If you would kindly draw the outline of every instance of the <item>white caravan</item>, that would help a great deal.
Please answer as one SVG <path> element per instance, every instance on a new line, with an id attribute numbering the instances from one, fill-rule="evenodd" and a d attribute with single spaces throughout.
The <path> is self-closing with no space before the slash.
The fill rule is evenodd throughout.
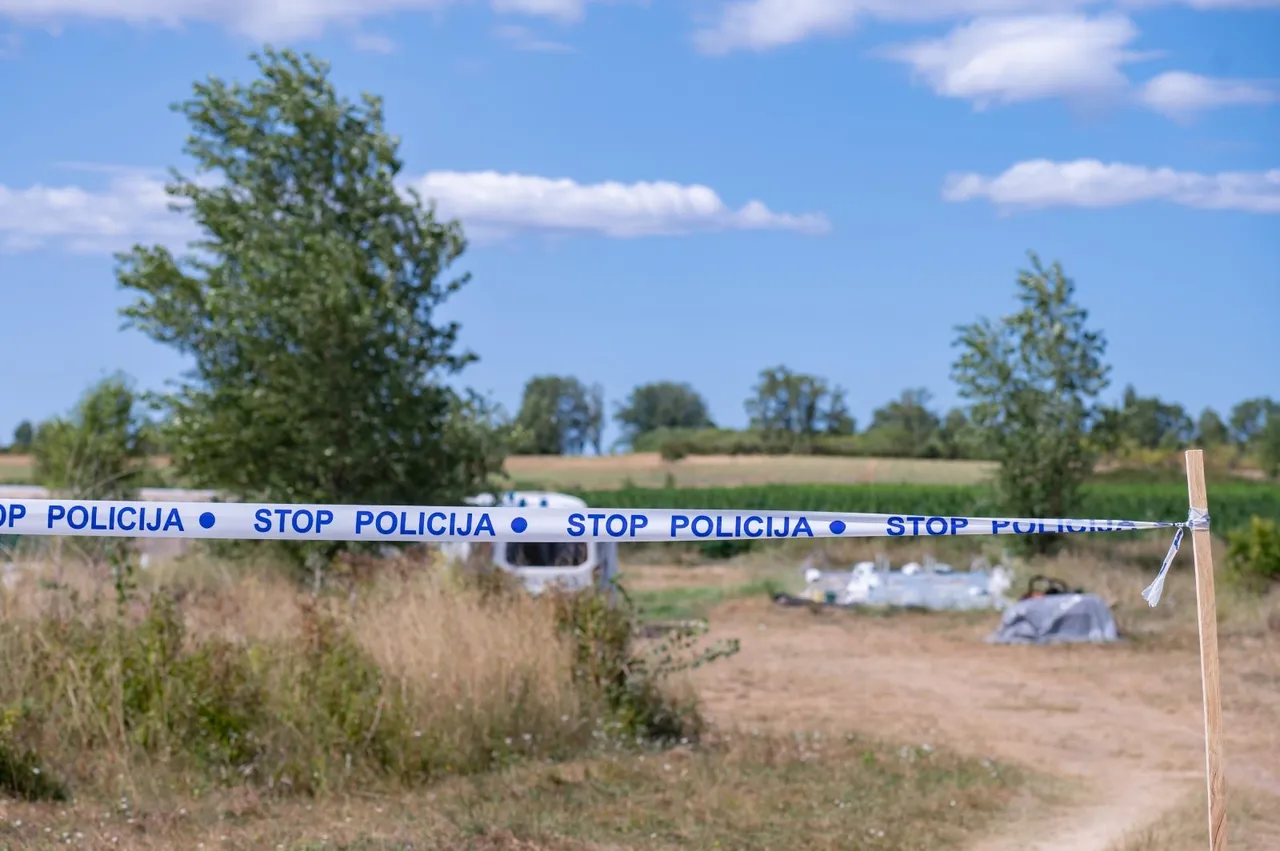
<path id="1" fill-rule="evenodd" d="M 490 558 L 494 566 L 517 575 L 526 589 L 535 595 L 554 583 L 572 591 L 593 587 L 611 594 L 618 567 L 617 543 L 591 541 L 547 542 L 498 538 L 493 544 L 462 542 L 451 542 L 440 545 L 447 558 L 465 561 L 477 552 L 474 547 L 491 548 Z M 509 491 L 499 499 L 486 495 L 465 499 L 467 504 L 479 507 L 541 507 L 561 509 L 588 509 L 586 503 L 579 498 L 560 493 L 537 491 Z"/>

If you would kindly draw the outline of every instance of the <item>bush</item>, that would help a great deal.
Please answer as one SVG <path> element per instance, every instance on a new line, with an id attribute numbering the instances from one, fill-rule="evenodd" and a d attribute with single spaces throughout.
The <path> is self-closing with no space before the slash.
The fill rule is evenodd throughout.
<path id="1" fill-rule="evenodd" d="M 1252 590 L 1265 592 L 1273 582 L 1280 580 L 1280 530 L 1274 521 L 1253 516 L 1248 527 L 1239 530 L 1230 536 L 1227 560 L 1227 572 L 1232 579 Z"/>
<path id="2" fill-rule="evenodd" d="M 95 384 L 84 393 L 69 418 L 55 418 L 41 423 L 35 430 L 31 448 L 35 463 L 35 479 L 43 486 L 81 499 L 133 499 L 148 472 L 146 460 L 154 429 L 142 415 L 138 397 L 124 376 L 114 376 Z"/>

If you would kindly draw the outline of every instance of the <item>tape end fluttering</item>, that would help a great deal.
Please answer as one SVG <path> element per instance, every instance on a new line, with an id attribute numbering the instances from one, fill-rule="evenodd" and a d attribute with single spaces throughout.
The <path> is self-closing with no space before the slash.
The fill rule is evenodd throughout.
<path id="1" fill-rule="evenodd" d="M 1209 514 L 1199 509 L 1191 508 L 1186 522 L 1177 524 L 1177 529 L 1170 547 L 1162 563 L 1161 568 L 1157 576 L 1153 581 L 1141 594 L 1151 608 L 1156 607 L 1162 595 L 1167 575 L 1178 552 L 1186 530 L 1204 530 L 1209 528 Z"/>

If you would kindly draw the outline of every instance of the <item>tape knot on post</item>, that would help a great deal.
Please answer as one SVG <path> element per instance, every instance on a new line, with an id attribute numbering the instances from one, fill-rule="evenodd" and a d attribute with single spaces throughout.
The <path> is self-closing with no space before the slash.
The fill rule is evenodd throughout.
<path id="1" fill-rule="evenodd" d="M 1179 549 L 1185 533 L 1189 529 L 1193 531 L 1209 530 L 1210 526 L 1210 517 L 1208 511 L 1195 508 L 1190 508 L 1187 521 L 1176 524 L 1177 529 L 1170 547 L 1164 559 L 1160 570 L 1156 578 L 1141 594 L 1150 607 L 1154 608 L 1161 598 L 1167 574 Z"/>

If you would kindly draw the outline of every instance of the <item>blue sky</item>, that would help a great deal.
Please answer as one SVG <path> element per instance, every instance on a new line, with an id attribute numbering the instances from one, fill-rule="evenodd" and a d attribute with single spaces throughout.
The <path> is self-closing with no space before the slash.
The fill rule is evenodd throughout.
<path id="1" fill-rule="evenodd" d="M 466 226 L 473 242 L 461 265 L 474 280 L 446 309 L 480 359 L 466 380 L 513 410 L 531 373 L 572 374 L 603 385 L 612 404 L 645 380 L 686 379 L 706 395 L 718 422 L 744 425 L 743 401 L 760 369 L 780 362 L 845 386 L 858 421 L 907 386 L 929 387 L 939 408 L 956 402 L 949 378 L 954 324 L 1011 311 L 1014 280 L 1029 248 L 1062 262 L 1110 343 L 1115 385 L 1224 411 L 1244 397 L 1280 394 L 1280 0 L 1130 0 L 1116 4 L 1063 0 L 700 0 L 656 2 L 377 0 L 0 0 L 0 376 L 0 442 L 19 421 L 66 411 L 90 381 L 119 368 L 153 389 L 182 372 L 183 361 L 133 332 L 121 331 L 111 252 L 136 241 L 182 243 L 186 223 L 165 211 L 157 170 L 178 165 L 185 126 L 169 109 L 202 76 L 247 77 L 249 51 L 265 41 L 314 51 L 329 60 L 341 89 L 381 93 L 413 181 Z"/>

